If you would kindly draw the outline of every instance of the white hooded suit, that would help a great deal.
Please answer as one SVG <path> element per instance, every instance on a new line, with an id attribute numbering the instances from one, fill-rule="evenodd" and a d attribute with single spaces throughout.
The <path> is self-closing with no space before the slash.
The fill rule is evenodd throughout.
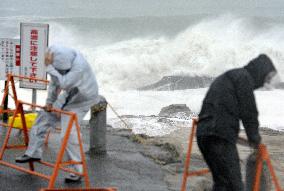
<path id="1" fill-rule="evenodd" d="M 58 46 L 50 46 L 49 51 L 54 54 L 53 63 L 47 66 L 47 72 L 51 77 L 51 81 L 48 90 L 48 96 L 46 102 L 48 104 L 52 104 L 54 108 L 62 109 L 66 111 L 76 112 L 79 124 L 92 105 L 98 102 L 98 87 L 96 79 L 90 66 L 80 53 L 72 49 Z M 52 112 L 40 111 L 36 121 L 30 133 L 30 140 L 28 148 L 25 154 L 34 158 L 42 158 L 42 147 L 44 143 L 45 136 L 49 128 L 55 128 L 59 121 L 62 129 L 61 134 L 61 138 L 64 137 L 69 121 L 69 116 L 62 114 L 61 117 L 57 117 L 55 113 Z M 81 161 L 78 139 L 75 124 L 72 128 L 67 147 L 67 157 L 72 160 L 77 161 Z M 82 165 L 76 165 L 75 168 L 78 172 L 82 172 Z"/>

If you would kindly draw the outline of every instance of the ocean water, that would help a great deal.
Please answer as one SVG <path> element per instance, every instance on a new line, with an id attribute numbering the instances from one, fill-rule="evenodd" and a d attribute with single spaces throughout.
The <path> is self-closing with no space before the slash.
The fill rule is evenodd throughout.
<path id="1" fill-rule="evenodd" d="M 146 115 L 144 116 L 158 115 L 162 107 L 172 104 L 186 104 L 194 113 L 198 113 L 200 111 L 202 102 L 208 88 L 202 88 L 200 89 L 194 89 L 174 91 L 173 92 L 169 91 L 147 91 L 143 92 L 133 91 L 123 91 L 105 94 L 111 104 L 115 109 L 117 113 L 125 115 Z M 283 96 L 284 98 L 284 90 L 273 90 L 271 91 L 255 91 L 255 95 L 259 114 L 260 127 L 270 128 L 276 130 L 284 131 L 284 126 L 283 117 L 284 113 L 282 109 L 284 106 Z M 159 123 L 157 118 L 151 117 L 141 117 L 132 118 L 124 118 L 134 133 L 144 133 L 151 136 L 159 136 L 167 134 L 180 128 L 191 128 L 191 120 L 184 117 L 172 119 L 173 125 L 163 123 Z M 109 118 L 108 123 L 118 128 L 126 128 L 124 124 L 119 120 L 110 108 L 108 108 L 108 112 Z"/>
<path id="2" fill-rule="evenodd" d="M 161 136 L 172 132 L 180 128 L 191 128 L 191 122 L 190 118 L 184 118 L 184 117 L 172 119 L 173 124 L 159 123 L 158 118 L 150 116 L 157 116 L 162 108 L 171 104 L 186 104 L 195 114 L 200 111 L 202 102 L 208 88 L 201 88 L 199 89 L 193 89 L 173 91 L 144 91 L 128 90 L 120 91 L 122 90 L 104 92 L 103 94 L 106 98 L 111 106 L 120 115 L 132 115 L 137 117 L 129 118 L 123 118 L 129 126 L 127 127 L 123 124 L 109 106 L 106 114 L 108 118 L 107 122 L 115 128 L 131 128 L 134 133 L 143 133 L 152 136 Z M 255 91 L 255 95 L 258 109 L 260 126 L 277 130 L 284 131 L 283 112 L 282 108 L 284 108 L 284 91 L 277 89 L 278 90 L 265 91 L 261 90 Z M 31 91 L 23 89 L 18 89 L 18 99 L 31 102 Z M 37 102 L 40 105 L 45 105 L 46 91 L 39 91 Z M 87 121 L 90 117 L 89 112 L 85 118 Z M 14 106 L 12 101 L 10 101 L 10 107 Z M 2 93 L 0 93 L 0 97 L 2 98 Z M 27 106 L 26 109 L 30 109 Z"/>
<path id="3" fill-rule="evenodd" d="M 187 90 L 170 92 L 140 92 L 135 89 L 153 83 L 167 75 L 203 75 L 214 77 L 229 69 L 244 66 L 251 59 L 262 53 L 266 53 L 271 57 L 279 72 L 280 78 L 284 79 L 284 20 L 281 14 L 265 16 L 235 13 L 229 11 L 209 14 L 201 11 L 196 13 L 191 12 L 184 16 L 185 11 L 179 15 L 161 14 L 157 10 L 157 15 L 149 14 L 144 15 L 139 12 L 119 12 L 119 7 L 110 11 L 102 7 L 97 3 L 97 7 L 101 8 L 92 13 L 92 6 L 85 5 L 80 10 L 78 2 L 67 3 L 62 1 L 48 1 L 46 5 L 38 9 L 39 4 L 32 6 L 35 1 L 24 2 L 15 0 L 10 1 L 0 0 L 0 5 L 10 3 L 14 6 L 0 6 L 0 37 L 19 38 L 19 27 L 21 22 L 35 22 L 46 23 L 50 24 L 49 44 L 61 44 L 73 47 L 83 53 L 91 65 L 99 83 L 100 91 L 120 114 L 141 115 L 156 115 L 162 107 L 175 103 L 185 103 L 195 112 L 199 111 L 206 89 Z M 282 90 L 275 90 L 271 91 L 257 91 L 256 96 L 260 113 L 260 125 L 276 129 L 284 129 L 284 123 L 280 120 L 284 113 L 280 109 L 284 103 Z M 167 133 L 168 129 L 163 131 L 163 127 L 147 129 L 145 124 L 137 132 L 144 132 L 153 135 Z M 38 103 L 43 104 L 46 97 L 46 92 L 38 91 Z M 24 99 L 31 93 L 27 90 L 19 90 Z M 125 10 L 131 10 L 123 0 Z M 110 111 L 109 119 L 116 118 Z M 68 7 L 61 12 L 60 6 Z M 54 8 L 52 14 L 48 8 Z M 3 89 L 3 82 L 0 88 Z"/>

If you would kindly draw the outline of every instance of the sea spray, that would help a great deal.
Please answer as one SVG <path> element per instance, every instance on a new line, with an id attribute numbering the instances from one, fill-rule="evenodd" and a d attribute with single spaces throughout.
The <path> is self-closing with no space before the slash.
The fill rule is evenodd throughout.
<path id="1" fill-rule="evenodd" d="M 72 47 L 79 50 L 85 55 L 95 71 L 97 78 L 102 89 L 107 90 L 124 90 L 135 89 L 155 82 L 165 76 L 178 75 L 203 76 L 214 77 L 229 69 L 243 66 L 251 59 L 261 53 L 266 53 L 273 59 L 282 79 L 284 74 L 284 65 L 283 67 L 284 56 L 283 52 L 284 46 L 284 33 L 283 35 L 284 25 L 278 20 L 268 18 L 241 16 L 228 14 L 219 16 L 208 16 L 204 19 L 200 19 L 193 21 L 189 21 L 188 17 L 196 17 L 192 16 L 176 17 L 173 21 L 171 17 L 167 18 L 137 18 L 125 19 L 121 18 L 105 19 L 90 18 L 38 17 L 22 16 L 0 17 L 0 26 L 4 29 L 0 31 L 0 35 L 4 37 L 14 37 L 19 38 L 19 22 L 36 22 L 49 23 L 50 27 L 49 44 L 61 44 Z M 164 24 L 166 20 L 172 24 Z M 180 21 L 181 25 L 174 25 Z M 138 25 L 146 26 L 144 28 Z M 172 25 L 172 29 L 168 28 Z"/>
<path id="2" fill-rule="evenodd" d="M 134 89 L 158 80 L 167 75 L 199 75 L 213 77 L 218 75 L 227 70 L 238 67 L 244 66 L 251 59 L 257 56 L 261 53 L 266 53 L 272 58 L 281 76 L 284 71 L 284 66 L 280 64 L 284 61 L 284 55 L 283 51 L 284 47 L 283 35 L 284 25 L 275 24 L 271 23 L 263 28 L 253 19 L 237 17 L 232 15 L 225 15 L 218 17 L 204 20 L 199 23 L 189 27 L 184 31 L 180 33 L 173 38 L 169 38 L 165 36 L 158 38 L 137 38 L 108 45 L 94 48 L 90 47 L 86 47 L 82 44 L 80 48 L 85 54 L 92 65 L 98 77 L 98 79 L 104 88 L 117 89 L 123 90 L 128 89 Z"/>

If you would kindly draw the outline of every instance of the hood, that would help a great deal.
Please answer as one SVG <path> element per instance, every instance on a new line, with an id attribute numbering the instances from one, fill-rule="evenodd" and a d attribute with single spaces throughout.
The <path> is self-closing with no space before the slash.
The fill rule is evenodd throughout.
<path id="1" fill-rule="evenodd" d="M 244 67 L 249 73 L 252 77 L 254 81 L 254 89 L 256 89 L 261 87 L 264 85 L 265 79 L 268 74 L 273 71 L 277 72 L 271 60 L 267 55 L 263 54 L 260 55 L 252 60 Z"/>
<path id="2" fill-rule="evenodd" d="M 73 60 L 74 60 L 76 56 L 76 52 L 72 49 L 57 45 L 53 45 L 47 50 L 50 51 L 52 54 L 53 52 L 53 61 L 52 65 L 53 65 L 55 69 L 60 70 L 70 70 L 72 66 Z"/>

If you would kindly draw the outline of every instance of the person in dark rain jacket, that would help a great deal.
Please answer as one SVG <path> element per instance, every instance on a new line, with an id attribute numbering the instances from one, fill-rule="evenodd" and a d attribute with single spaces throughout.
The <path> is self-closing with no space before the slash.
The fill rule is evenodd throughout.
<path id="1" fill-rule="evenodd" d="M 217 77 L 211 85 L 204 100 L 199 116 L 199 120 L 197 126 L 197 140 L 199 148 L 212 174 L 214 182 L 213 191 L 240 191 L 244 190 L 241 176 L 238 152 L 236 147 L 239 131 L 240 131 L 239 120 L 241 120 L 247 135 L 250 145 L 255 148 L 260 144 L 261 140 L 258 129 L 259 125 L 258 118 L 258 112 L 253 91 L 261 87 L 266 83 L 269 83 L 276 73 L 276 69 L 268 56 L 262 54 L 252 60 L 244 67 L 230 70 Z"/>

